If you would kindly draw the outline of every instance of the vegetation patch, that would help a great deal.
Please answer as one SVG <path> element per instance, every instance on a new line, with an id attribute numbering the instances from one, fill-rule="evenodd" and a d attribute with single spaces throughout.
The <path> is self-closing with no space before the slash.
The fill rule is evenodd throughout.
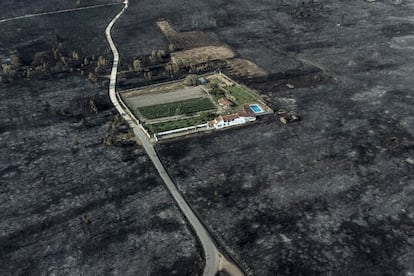
<path id="1" fill-rule="evenodd" d="M 202 111 L 210 110 L 215 108 L 212 102 L 207 98 L 197 98 L 199 99 L 194 99 L 183 101 L 164 104 L 151 106 L 142 107 L 138 109 L 142 116 L 148 119 L 154 119 L 182 115 L 190 115 Z"/>
<path id="2" fill-rule="evenodd" d="M 258 100 L 254 97 L 247 91 L 242 87 L 239 87 L 235 86 L 233 87 L 227 87 L 226 89 L 229 93 L 231 97 L 228 97 L 237 103 L 237 105 L 241 105 L 254 102 Z"/>
<path id="3" fill-rule="evenodd" d="M 211 114 L 207 113 L 200 116 L 193 117 L 179 120 L 164 122 L 152 124 L 145 124 L 145 127 L 151 135 L 152 134 L 157 133 L 165 131 L 193 126 L 205 123 L 209 120 L 213 119 L 216 115 L 211 113 Z"/>

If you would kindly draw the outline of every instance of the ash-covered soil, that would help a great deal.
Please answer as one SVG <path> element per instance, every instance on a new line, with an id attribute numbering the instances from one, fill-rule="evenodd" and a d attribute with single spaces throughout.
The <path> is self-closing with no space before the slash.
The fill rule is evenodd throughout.
<path id="1" fill-rule="evenodd" d="M 188 31 L 201 29 L 214 31 L 225 42 L 231 45 L 243 57 L 247 57 L 271 73 L 268 78 L 254 79 L 245 82 L 263 94 L 275 110 L 283 109 L 295 111 L 303 120 L 284 126 L 276 116 L 263 118 L 253 125 L 196 137 L 162 143 L 157 146 L 167 168 L 186 197 L 217 238 L 251 275 L 410 275 L 414 273 L 414 100 L 413 95 L 414 51 L 413 44 L 414 26 L 412 22 L 414 7 L 411 1 L 377 1 L 373 3 L 354 1 L 215 1 L 211 4 L 204 2 L 193 12 L 188 11 L 194 3 L 176 8 L 170 16 L 165 9 L 151 15 L 153 19 L 158 16 L 168 18 L 180 30 Z M 308 70 L 309 66 L 316 66 L 330 78 L 320 82 L 316 71 Z M 226 23 L 219 23 L 215 16 L 220 11 L 231 19 Z M 293 89 L 286 88 L 286 84 L 293 84 Z"/>
<path id="2" fill-rule="evenodd" d="M 43 0 L 27 1 L 3 0 L 1 4 L 2 10 L 3 11 L 0 15 L 0 20 L 3 19 L 10 18 L 18 16 L 23 16 L 29 14 L 33 14 L 56 11 L 66 9 L 72 9 L 85 7 L 97 5 L 114 4 L 118 4 L 122 2 L 121 0 L 61 0 L 52 2 Z"/>
<path id="3" fill-rule="evenodd" d="M 40 76 L 29 79 L 20 76 L 3 80 L 0 86 L 0 227 L 0 275 L 200 275 L 203 267 L 202 253 L 195 238 L 143 150 L 130 137 L 126 125 L 118 119 L 107 94 L 107 88 L 92 83 L 78 72 L 58 71 L 49 74 L 45 65 Z M 1 63 L 7 63 L 11 54 L 18 54 L 22 59 L 21 66 L 38 52 L 50 50 L 50 38 L 57 39 L 68 52 L 75 50 L 86 56 L 105 55 L 109 52 L 103 33 L 109 19 L 120 9 L 119 5 L 75 13 L 34 18 L 27 20 L 8 22 L 0 25 L 0 53 Z"/>

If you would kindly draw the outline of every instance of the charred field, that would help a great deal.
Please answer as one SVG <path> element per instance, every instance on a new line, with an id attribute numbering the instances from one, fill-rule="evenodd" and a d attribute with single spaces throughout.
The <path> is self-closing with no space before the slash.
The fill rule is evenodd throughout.
<path id="1" fill-rule="evenodd" d="M 410 1 L 377 1 L 373 3 L 354 1 L 195 1 L 184 4 L 165 5 L 157 9 L 149 2 L 132 3 L 130 11 L 121 20 L 116 36 L 125 57 L 144 49 L 146 43 L 156 50 L 167 43 L 153 23 L 159 18 L 167 19 L 180 31 L 211 31 L 241 56 L 254 62 L 269 73 L 267 77 L 239 79 L 260 92 L 274 109 L 294 110 L 303 120 L 292 124 L 282 125 L 277 117 L 268 117 L 251 126 L 161 143 L 157 147 L 165 165 L 180 189 L 223 246 L 252 275 L 406 275 L 413 272 L 414 212 L 413 189 L 414 114 L 413 109 L 413 50 L 412 45 L 414 30 L 410 15 L 414 8 Z M 127 36 L 131 30 L 137 36 Z"/>
<path id="2" fill-rule="evenodd" d="M 0 59 L 2 64 L 10 64 L 10 57 L 18 57 L 13 61 L 8 74 L 2 74 L 0 110 L 0 205 L 2 209 L 0 216 L 0 275 L 171 275 L 201 275 L 203 263 L 201 251 L 195 238 L 146 155 L 130 134 L 127 125 L 117 117 L 109 99 L 105 78 L 112 60 L 104 35 L 104 30 L 111 17 L 119 11 L 120 5 L 1 23 Z M 2 14 L 4 18 L 20 15 L 33 10 L 21 10 L 5 1 L 0 4 L 2 12 L 11 9 L 10 14 Z M 45 7 L 51 10 L 50 3 L 45 1 L 36 1 L 36 8 Z M 53 8 L 72 8 L 73 2 L 61 3 Z M 99 79 L 89 77 L 88 73 L 99 75 Z M 92 4 L 99 4 L 104 1 L 88 1 Z M 99 70 L 94 69 L 99 62 Z"/>
<path id="3" fill-rule="evenodd" d="M 167 47 L 168 43 L 154 22 L 161 18 L 169 20 L 179 32 L 210 32 L 237 53 L 237 57 L 249 59 L 268 72 L 267 76 L 246 78 L 230 75 L 239 81 L 257 90 L 274 110 L 293 111 L 301 117 L 299 122 L 283 125 L 277 116 L 268 116 L 249 126 L 159 143 L 157 149 L 167 169 L 181 191 L 220 244 L 251 275 L 411 275 L 414 271 L 414 152 L 413 43 L 414 39 L 413 2 L 408 0 L 383 0 L 370 3 L 362 0 L 302 1 L 265 0 L 257 1 L 216 0 L 208 1 L 131 1 L 129 8 L 114 27 L 114 40 L 119 48 L 123 70 L 136 58 Z M 1 25 L 0 60 L 13 63 L 0 85 L 2 99 L 0 109 L 1 136 L 0 223 L 0 275 L 46 274 L 83 275 L 107 274 L 196 275 L 201 273 L 203 260 L 196 241 L 140 146 L 135 144 L 123 122 L 118 120 L 107 96 L 107 78 L 111 57 L 103 33 L 105 26 L 120 7 L 116 5 L 72 13 L 8 22 Z M 6 14 L 2 18 L 25 14 L 47 6 L 45 1 L 37 1 Z M 127 85 L 146 85 L 149 80 L 131 79 Z M 8 11 L 14 1 L 5 1 L 0 6 Z M 73 8 L 73 2 L 61 1 L 62 8 Z M 17 65 L 34 68 L 34 72 L 18 70 Z M 227 71 L 225 66 L 219 62 L 211 66 Z"/>

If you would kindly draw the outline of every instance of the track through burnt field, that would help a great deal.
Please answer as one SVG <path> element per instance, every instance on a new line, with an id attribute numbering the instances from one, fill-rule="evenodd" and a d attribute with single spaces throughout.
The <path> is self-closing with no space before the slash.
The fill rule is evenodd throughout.
<path id="1" fill-rule="evenodd" d="M 275 110 L 294 110 L 303 120 L 284 127 L 277 118 L 268 117 L 258 124 L 208 135 L 161 143 L 158 149 L 178 186 L 207 223 L 221 240 L 252 275 L 406 275 L 414 272 L 414 202 L 413 198 L 414 182 L 414 143 L 413 82 L 412 78 L 414 61 L 408 25 L 413 8 L 408 2 L 385 1 L 370 3 L 363 1 L 333 1 L 321 3 L 318 9 L 310 1 L 274 3 L 264 1 L 259 4 L 247 4 L 239 9 L 244 11 L 237 24 L 214 27 L 220 39 L 231 45 L 241 56 L 249 58 L 270 73 L 267 77 L 248 79 L 248 85 L 258 90 Z M 176 27 L 189 21 L 176 15 Z M 202 22 L 208 27 L 211 22 Z"/>
<path id="2" fill-rule="evenodd" d="M 105 275 L 109 274 L 132 275 L 164 275 L 174 271 L 179 275 L 198 275 L 202 273 L 203 260 L 197 242 L 145 154 L 128 132 L 128 126 L 116 114 L 107 94 L 107 87 L 103 88 L 78 71 L 45 63 L 38 69 L 41 74 L 29 76 L 16 74 L 6 77 L 0 69 L 0 208 L 0 275 Z M 43 54 L 55 51 L 57 59 L 70 61 L 67 54 L 73 51 L 89 60 L 95 55 L 103 61 L 109 52 L 104 35 L 104 30 L 110 18 L 118 12 L 119 5 L 115 5 L 58 14 L 52 14 L 1 23 L 0 59 L 2 65 L 10 63 L 11 56 L 16 55 L 21 58 L 12 67 L 22 66 L 25 70 L 32 65 L 35 56 L 48 57 Z M 8 14 L 7 1 L 1 1 L 0 6 L 5 18 L 24 14 L 17 7 Z M 50 3 L 46 1 L 30 1 L 29 7 L 49 7 Z M 100 70 L 107 75 L 108 67 L 102 66 Z M 58 46 L 61 50 L 61 57 L 56 50 Z"/>
<path id="3" fill-rule="evenodd" d="M 170 21 L 178 32 L 210 32 L 237 52 L 237 56 L 254 62 L 269 73 L 268 77 L 248 79 L 249 86 L 258 90 L 275 110 L 294 110 L 303 120 L 283 126 L 277 117 L 268 117 L 250 126 L 160 144 L 157 149 L 179 189 L 226 250 L 252 275 L 410 275 L 414 273 L 414 150 L 413 77 L 414 73 L 412 1 L 381 0 L 370 3 L 361 0 L 303 1 L 278 0 L 248 1 L 143 1 L 132 1 L 127 13 L 118 21 L 115 36 L 123 61 L 167 47 L 168 43 L 155 24 L 160 17 Z M 2 212 L 0 216 L 0 274 L 25 275 L 46 273 L 84 275 L 115 273 L 132 276 L 144 271 L 151 275 L 198 275 L 202 269 L 201 250 L 141 148 L 115 137 L 126 134 L 124 124 L 117 125 L 105 90 L 86 80 L 86 76 L 68 70 L 38 78 L 0 83 L 1 97 L 0 120 L 1 126 L 0 195 Z M 91 10 L 3 23 L 0 32 L 0 57 L 2 64 L 9 62 L 14 50 L 21 54 L 23 65 L 38 52 L 50 50 L 61 41 L 68 51 L 79 50 L 88 58 L 97 53 L 108 59 L 110 53 L 105 43 L 103 29 L 118 10 L 113 6 Z M 34 12 L 37 6 L 49 6 L 49 1 L 34 1 L 13 11 L 8 8 L 11 0 L 1 1 L 2 19 Z M 60 1 L 59 5 L 71 7 L 74 2 Z M 89 105 L 92 98 L 99 113 Z"/>

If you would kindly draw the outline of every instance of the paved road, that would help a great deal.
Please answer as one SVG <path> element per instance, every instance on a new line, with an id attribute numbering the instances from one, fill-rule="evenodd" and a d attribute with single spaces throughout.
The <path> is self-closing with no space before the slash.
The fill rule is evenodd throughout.
<path id="1" fill-rule="evenodd" d="M 104 4 L 89 6 L 82 7 L 76 8 L 59 10 L 55 11 L 45 12 L 41 13 L 31 14 L 20 16 L 15 17 L 11 18 L 1 19 L 0 22 L 1 23 L 18 20 L 24 19 L 41 16 L 57 14 L 72 12 L 77 11 L 90 9 L 102 7 L 107 6 L 118 5 L 121 3 L 107 3 L 109 4 Z"/>
<path id="2" fill-rule="evenodd" d="M 114 57 L 110 80 L 109 91 L 110 98 L 115 107 L 121 115 L 129 124 L 136 136 L 141 142 L 144 148 L 171 194 L 193 229 L 202 245 L 205 254 L 206 266 L 203 275 L 208 276 L 214 276 L 219 270 L 224 270 L 235 276 L 241 276 L 245 274 L 232 262 L 226 259 L 220 252 L 211 236 L 185 200 L 167 173 L 155 151 L 150 140 L 141 127 L 135 120 L 128 110 L 124 109 L 117 96 L 116 89 L 116 84 L 117 72 L 119 61 L 119 53 L 112 39 L 111 32 L 113 25 L 124 12 L 128 8 L 129 2 L 125 0 L 123 9 L 114 17 L 107 27 L 105 33 Z"/>

